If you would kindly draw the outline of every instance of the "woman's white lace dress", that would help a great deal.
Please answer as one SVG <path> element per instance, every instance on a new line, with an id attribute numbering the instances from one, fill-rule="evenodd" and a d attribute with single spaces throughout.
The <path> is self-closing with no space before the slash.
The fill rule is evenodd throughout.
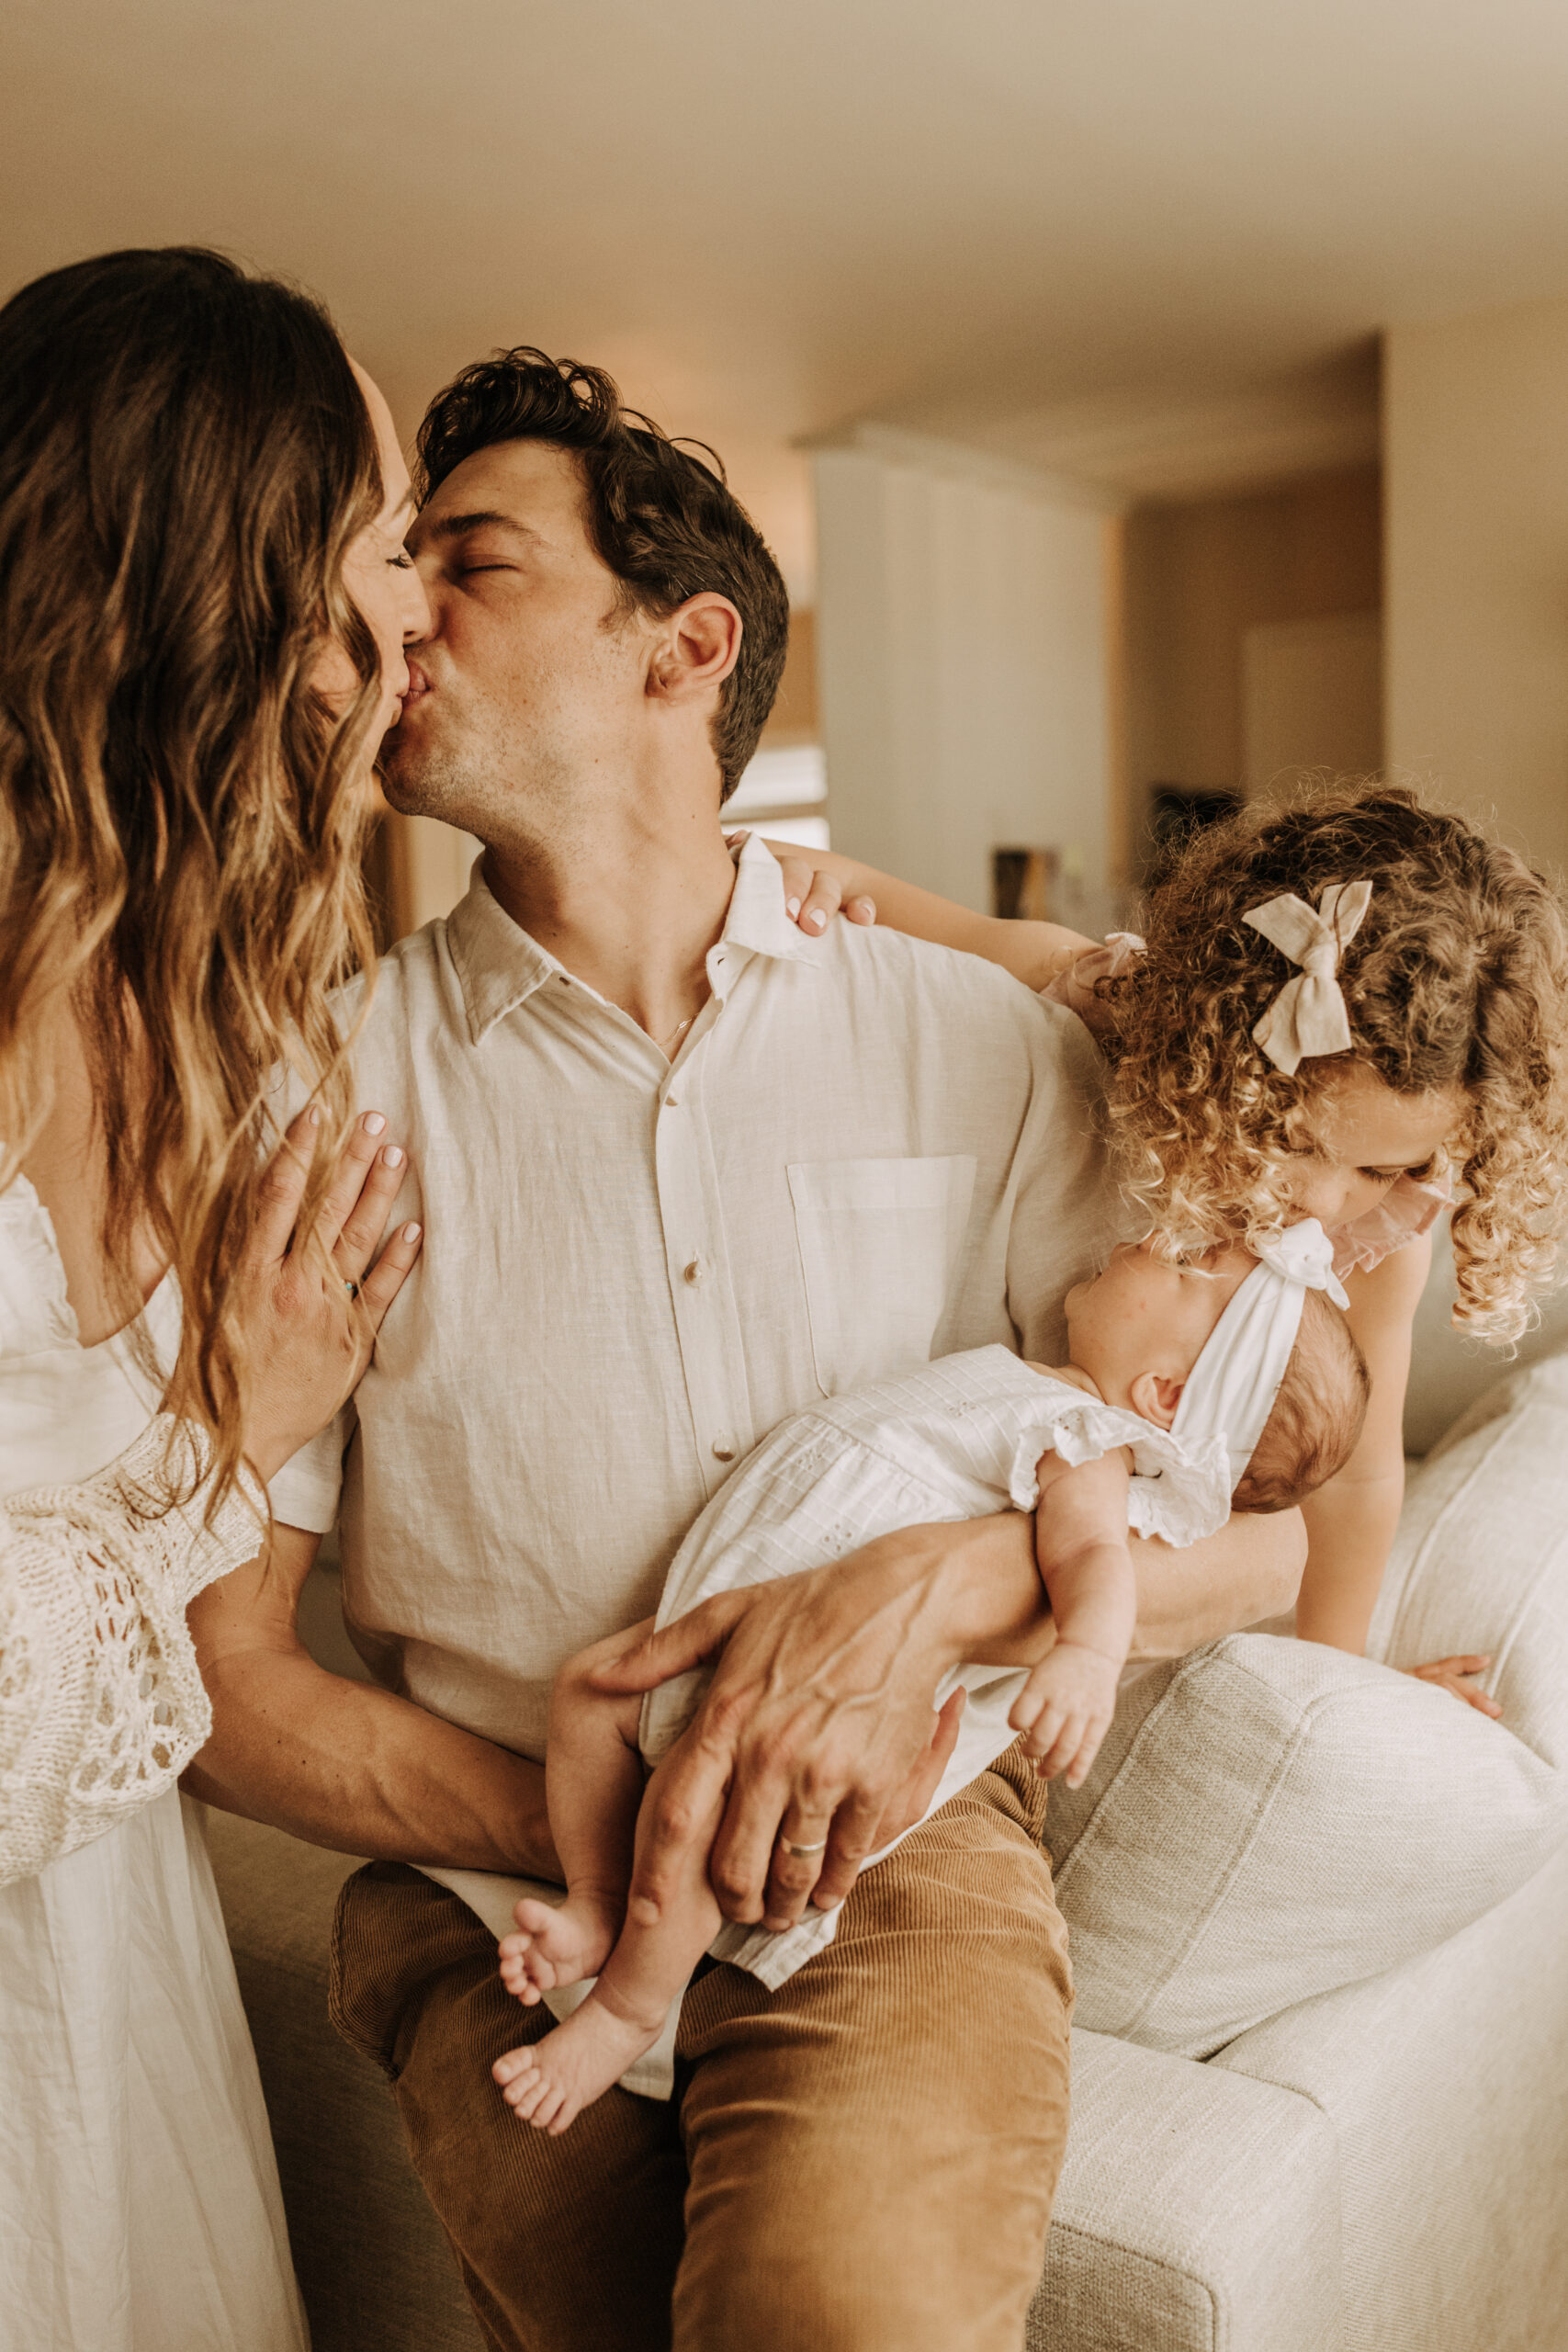
<path id="1" fill-rule="evenodd" d="M 175 1778 L 204 1736 L 208 1715 L 183 1613 L 195 1591 L 255 1550 L 256 1520 L 237 1498 L 205 1534 L 195 1511 L 140 1529 L 117 1497 L 120 1476 L 155 1476 L 169 1424 L 148 1428 L 152 1404 L 123 1339 L 81 1347 L 50 1221 L 24 1179 L 0 1195 L 0 2341 L 8 2352 L 303 2352 L 308 2338 L 295 2288 L 267 2122 L 197 1805 L 181 1799 Z M 147 1308 L 147 1323 L 165 1356 L 177 1334 L 177 1302 L 167 1283 Z"/>

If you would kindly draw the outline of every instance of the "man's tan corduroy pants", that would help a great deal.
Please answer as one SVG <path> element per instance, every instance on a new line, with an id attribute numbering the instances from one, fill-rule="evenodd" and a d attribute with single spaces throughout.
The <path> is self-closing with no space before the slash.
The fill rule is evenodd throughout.
<path id="1" fill-rule="evenodd" d="M 1066 1938 L 1041 1846 L 1045 1791 L 1012 1754 L 951 1802 L 862 1880 L 846 1904 L 837 1939 L 775 1994 L 733 1966 L 706 1966 L 686 1994 L 678 2041 L 676 2098 L 665 2105 L 614 2089 L 557 2139 L 517 2122 L 489 2076 L 499 2053 L 549 2029 L 547 2012 L 521 2010 L 499 1984 L 494 1940 L 457 1897 L 402 1865 L 370 1864 L 344 1887 L 333 1941 L 333 2015 L 341 2030 L 391 2076 L 421 2178 L 453 2245 L 487 2339 L 507 2352 L 1018 2352 L 1040 2265 L 1067 2129 L 1068 1972 Z"/>

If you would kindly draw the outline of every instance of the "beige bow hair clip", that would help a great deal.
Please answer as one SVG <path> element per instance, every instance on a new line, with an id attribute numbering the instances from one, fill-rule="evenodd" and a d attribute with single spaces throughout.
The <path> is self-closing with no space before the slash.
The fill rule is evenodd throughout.
<path id="1" fill-rule="evenodd" d="M 1276 1068 L 1292 1075 L 1303 1058 L 1344 1051 L 1352 1045 L 1348 1019 L 1337 976 L 1340 955 L 1365 918 L 1372 884 L 1365 879 L 1325 888 L 1316 911 L 1294 894 L 1282 894 L 1247 912 L 1243 919 L 1303 969 L 1286 983 L 1252 1032 L 1254 1040 Z"/>

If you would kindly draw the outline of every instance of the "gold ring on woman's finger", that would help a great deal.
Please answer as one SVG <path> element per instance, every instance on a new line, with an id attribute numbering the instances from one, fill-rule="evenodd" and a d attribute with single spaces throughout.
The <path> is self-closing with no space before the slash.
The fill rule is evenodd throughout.
<path id="1" fill-rule="evenodd" d="M 781 1836 L 779 1842 L 780 1850 L 788 1858 L 803 1860 L 810 1858 L 824 1851 L 829 1841 L 826 1838 L 814 1843 L 803 1843 L 793 1841 Z"/>

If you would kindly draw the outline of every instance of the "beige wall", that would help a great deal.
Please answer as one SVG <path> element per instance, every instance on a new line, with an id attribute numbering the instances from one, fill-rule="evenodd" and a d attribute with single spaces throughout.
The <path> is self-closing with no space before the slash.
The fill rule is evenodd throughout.
<path id="1" fill-rule="evenodd" d="M 879 433 L 858 445 L 818 450 L 815 460 L 818 557 L 818 648 L 823 735 L 835 846 L 982 910 L 991 904 L 991 852 L 999 845 L 1054 849 L 1062 859 L 1056 912 L 1089 928 L 1107 919 L 1112 761 L 1106 603 L 1115 526 L 1097 497 L 918 436 Z"/>
<path id="2" fill-rule="evenodd" d="M 1430 782 L 1479 817 L 1495 815 L 1506 837 L 1538 861 L 1568 865 L 1568 300 L 1392 330 L 1385 340 L 1384 396 L 1388 576 L 1385 687 L 1389 764 L 1394 773 Z"/>
<path id="3" fill-rule="evenodd" d="M 1123 560 L 1126 620 L 1126 763 L 1135 830 L 1149 786 L 1167 782 L 1193 788 L 1239 789 L 1245 781 L 1243 639 L 1252 628 L 1377 609 L 1382 596 L 1379 478 L 1375 466 L 1314 476 L 1267 492 L 1189 503 L 1150 503 L 1135 508 L 1126 520 Z"/>

